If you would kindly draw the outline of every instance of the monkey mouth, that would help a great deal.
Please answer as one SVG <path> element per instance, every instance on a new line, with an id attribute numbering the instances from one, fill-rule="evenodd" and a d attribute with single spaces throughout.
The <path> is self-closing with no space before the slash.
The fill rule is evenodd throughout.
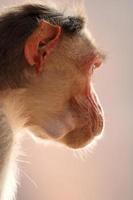
<path id="1" fill-rule="evenodd" d="M 88 125 L 84 125 L 83 127 L 76 129 L 75 129 L 64 136 L 61 140 L 61 142 L 62 142 L 66 145 L 71 148 L 81 148 L 91 143 L 92 140 L 102 132 L 103 128 L 103 120 L 102 118 L 100 119 L 99 120 L 95 126 L 93 123 L 92 127 L 88 122 Z"/>
<path id="2" fill-rule="evenodd" d="M 84 102 L 84 104 L 82 100 L 82 107 L 80 103 L 80 108 L 79 105 L 79 101 L 77 107 L 76 104 L 78 102 L 73 102 L 75 106 L 75 111 L 77 111 L 77 109 L 82 109 L 77 112 L 80 116 L 78 116 L 77 124 L 76 128 L 65 135 L 61 140 L 61 142 L 71 148 L 81 148 L 87 145 L 102 132 L 104 125 L 104 121 L 103 112 L 101 107 L 99 103 L 97 103 L 97 97 L 93 96 L 93 98 L 89 95 Z M 88 111 L 87 109 L 88 107 Z"/>

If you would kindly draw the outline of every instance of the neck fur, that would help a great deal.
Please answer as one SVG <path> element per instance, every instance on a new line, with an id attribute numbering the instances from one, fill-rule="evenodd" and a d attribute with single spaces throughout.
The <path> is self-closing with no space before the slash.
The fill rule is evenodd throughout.
<path id="1" fill-rule="evenodd" d="M 13 200 L 16 189 L 16 168 L 17 170 L 15 159 L 16 161 L 16 146 L 18 145 L 15 145 L 16 141 L 14 140 L 16 140 L 7 118 L 6 114 L 3 111 L 1 107 L 0 110 L 0 199 L 3 200 Z"/>

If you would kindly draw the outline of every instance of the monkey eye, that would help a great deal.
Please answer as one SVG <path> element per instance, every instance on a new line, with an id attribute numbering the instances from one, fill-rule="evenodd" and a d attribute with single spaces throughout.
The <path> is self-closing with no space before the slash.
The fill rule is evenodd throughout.
<path id="1" fill-rule="evenodd" d="M 91 73 L 92 74 L 96 68 L 97 68 L 95 64 L 93 64 L 90 66 L 90 70 L 89 70 Z"/>
<path id="2" fill-rule="evenodd" d="M 94 64 L 92 64 L 91 68 L 93 69 L 91 70 L 95 70 L 96 69 L 96 65 Z"/>

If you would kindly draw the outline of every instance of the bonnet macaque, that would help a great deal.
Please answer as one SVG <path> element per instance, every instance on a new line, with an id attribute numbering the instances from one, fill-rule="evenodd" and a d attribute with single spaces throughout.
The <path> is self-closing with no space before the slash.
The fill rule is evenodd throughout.
<path id="1" fill-rule="evenodd" d="M 9 12 L 1 14 L 0 19 L 0 200 L 9 200 L 13 199 L 16 188 L 15 173 L 15 169 L 16 147 L 23 130 L 28 130 L 37 137 L 47 140 L 53 140 L 74 149 L 83 147 L 88 144 L 98 135 L 103 131 L 103 112 L 98 99 L 91 82 L 91 77 L 94 70 L 102 64 L 104 56 L 93 42 L 86 30 L 85 18 L 78 16 L 67 16 L 45 5 L 29 4 L 11 9 Z"/>

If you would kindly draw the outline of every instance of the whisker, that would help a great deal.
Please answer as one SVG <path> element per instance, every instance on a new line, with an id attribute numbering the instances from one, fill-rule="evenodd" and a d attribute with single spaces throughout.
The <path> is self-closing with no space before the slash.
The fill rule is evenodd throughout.
<path id="1" fill-rule="evenodd" d="M 38 189 L 38 186 L 34 180 L 25 172 L 21 169 L 22 174 L 26 177 L 35 188 Z"/>

